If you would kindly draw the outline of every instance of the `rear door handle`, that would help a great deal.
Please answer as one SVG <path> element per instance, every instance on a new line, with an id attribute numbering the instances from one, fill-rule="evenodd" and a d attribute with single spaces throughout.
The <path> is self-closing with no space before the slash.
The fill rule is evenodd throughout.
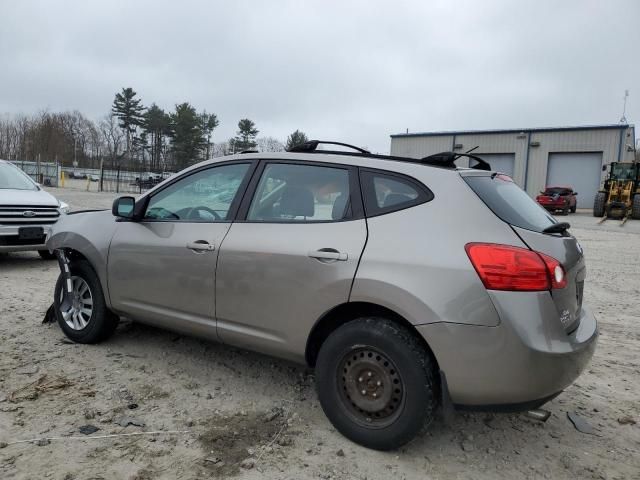
<path id="1" fill-rule="evenodd" d="M 215 251 L 215 246 L 204 240 L 199 240 L 187 243 L 186 248 L 187 248 L 197 253 L 202 252 L 211 251 Z"/>
<path id="2" fill-rule="evenodd" d="M 312 251 L 308 252 L 308 256 L 319 260 L 348 261 L 348 253 L 342 253 L 337 250 L 330 248 L 325 248 L 316 251 Z"/>

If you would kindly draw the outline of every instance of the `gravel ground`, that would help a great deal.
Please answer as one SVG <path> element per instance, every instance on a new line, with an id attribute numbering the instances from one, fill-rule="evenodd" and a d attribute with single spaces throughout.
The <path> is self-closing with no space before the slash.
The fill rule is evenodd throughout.
<path id="1" fill-rule="evenodd" d="M 41 325 L 58 272 L 55 262 L 42 261 L 34 252 L 0 255 L 0 478 L 109 479 L 115 478 L 148 479 L 244 478 L 399 479 L 557 478 L 640 479 L 640 221 L 629 221 L 623 228 L 611 220 L 600 226 L 585 212 L 568 217 L 585 251 L 589 271 L 584 296 L 600 320 L 601 340 L 591 365 L 575 384 L 546 406 L 552 416 L 543 424 L 518 414 L 458 413 L 448 425 L 437 419 L 422 436 L 398 452 L 382 453 L 361 448 L 340 436 L 323 415 L 315 394 L 312 372 L 287 362 L 123 321 L 113 339 L 97 346 L 73 345 L 66 340 L 57 325 Z M 85 185 L 51 191 L 75 209 L 109 208 L 114 195 L 82 191 Z M 580 434 L 567 419 L 567 412 L 576 412 L 594 427 L 596 435 Z M 103 435 L 155 432 L 163 433 L 99 438 Z M 45 437 L 55 439 L 21 443 L 12 442 Z"/>

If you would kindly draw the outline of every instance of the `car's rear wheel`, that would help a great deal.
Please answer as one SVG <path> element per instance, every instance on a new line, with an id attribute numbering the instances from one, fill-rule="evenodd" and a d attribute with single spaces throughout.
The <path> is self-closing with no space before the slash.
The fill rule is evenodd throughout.
<path id="1" fill-rule="evenodd" d="M 57 280 L 54 292 L 54 302 L 56 317 L 61 328 L 67 337 L 78 343 L 97 343 L 110 337 L 118 325 L 119 318 L 106 307 L 103 292 L 98 277 L 88 262 L 82 260 L 70 263 L 72 287 L 72 300 L 71 305 L 65 308 L 62 307 L 64 295 L 63 287 L 64 279 L 61 274 Z"/>
<path id="2" fill-rule="evenodd" d="M 55 259 L 55 255 L 51 253 L 47 250 L 38 250 L 38 253 L 43 260 L 51 260 Z"/>
<path id="3" fill-rule="evenodd" d="M 318 394 L 324 412 L 336 428 L 349 439 L 366 447 L 381 450 L 398 448 L 409 441 L 427 424 L 432 421 L 438 402 L 436 388 L 434 363 L 426 349 L 410 331 L 396 323 L 382 318 L 362 318 L 347 323 L 333 332 L 322 345 L 316 365 L 316 378 Z"/>
<path id="4" fill-rule="evenodd" d="M 572 213 L 576 213 L 577 206 L 573 206 L 572 208 L 571 206 L 570 212 Z"/>

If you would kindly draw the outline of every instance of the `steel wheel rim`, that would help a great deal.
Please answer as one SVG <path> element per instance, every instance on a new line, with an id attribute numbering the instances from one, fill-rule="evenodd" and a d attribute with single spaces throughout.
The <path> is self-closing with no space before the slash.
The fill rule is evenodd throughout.
<path id="1" fill-rule="evenodd" d="M 93 310 L 93 298 L 91 290 L 87 282 L 82 277 L 72 276 L 72 306 L 66 311 L 60 311 L 61 315 L 67 326 L 73 330 L 77 331 L 85 329 L 92 318 Z M 64 296 L 64 286 L 60 293 L 59 301 L 62 303 Z"/>
<path id="2" fill-rule="evenodd" d="M 362 347 L 348 351 L 338 363 L 337 377 L 339 393 L 349 417 L 358 424 L 370 428 L 383 428 L 395 422 L 402 412 L 405 401 L 406 391 L 403 380 L 394 364 L 388 357 L 378 350 L 372 347 Z"/>

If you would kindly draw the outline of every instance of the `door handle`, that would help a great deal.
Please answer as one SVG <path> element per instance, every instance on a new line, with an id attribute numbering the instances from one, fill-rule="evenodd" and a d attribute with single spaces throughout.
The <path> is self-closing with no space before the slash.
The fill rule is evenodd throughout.
<path id="1" fill-rule="evenodd" d="M 199 240 L 187 243 L 186 248 L 187 248 L 197 253 L 202 252 L 211 251 L 215 251 L 215 246 L 203 240 Z"/>
<path id="2" fill-rule="evenodd" d="M 309 251 L 308 254 L 309 257 L 317 259 L 321 261 L 326 260 L 340 261 L 344 261 L 348 260 L 348 253 L 342 253 L 335 249 L 329 248 L 325 248 L 315 251 Z"/>

